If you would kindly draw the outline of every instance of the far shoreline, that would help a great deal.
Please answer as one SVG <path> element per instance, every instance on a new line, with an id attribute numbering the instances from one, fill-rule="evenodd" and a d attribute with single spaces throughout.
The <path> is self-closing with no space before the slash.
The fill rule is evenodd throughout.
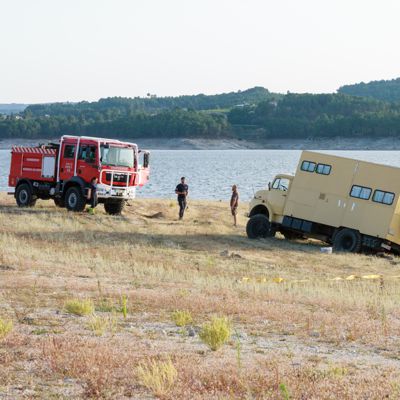
<path id="1" fill-rule="evenodd" d="M 364 138 L 336 137 L 332 138 L 283 139 L 270 139 L 250 140 L 230 138 L 213 139 L 193 138 L 181 138 L 163 139 L 135 138 L 119 139 L 126 141 L 137 143 L 140 148 L 152 150 L 260 150 L 362 150 L 379 150 L 383 151 L 394 150 L 400 150 L 400 138 L 394 137 Z M 0 150 L 10 149 L 14 145 L 36 145 L 40 143 L 57 142 L 59 138 L 51 139 L 31 139 L 18 138 L 14 139 L 0 139 Z"/>

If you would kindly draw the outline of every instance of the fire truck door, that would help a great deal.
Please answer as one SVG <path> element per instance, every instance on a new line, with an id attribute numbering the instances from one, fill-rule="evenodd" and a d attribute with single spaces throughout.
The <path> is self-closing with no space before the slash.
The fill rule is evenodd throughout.
<path id="1" fill-rule="evenodd" d="M 60 155 L 59 154 L 60 159 L 59 170 L 59 180 L 65 180 L 70 179 L 74 174 L 75 153 L 76 149 L 76 145 L 69 143 L 63 143 Z"/>
<path id="2" fill-rule="evenodd" d="M 97 146 L 93 144 L 82 144 L 79 146 L 79 150 L 77 164 L 77 175 L 81 177 L 85 182 L 90 182 L 94 177 L 98 177 L 98 161 Z"/>

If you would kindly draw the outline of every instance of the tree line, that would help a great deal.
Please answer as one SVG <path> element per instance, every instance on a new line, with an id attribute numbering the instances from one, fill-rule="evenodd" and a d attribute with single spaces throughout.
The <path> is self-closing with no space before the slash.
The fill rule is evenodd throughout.
<path id="1" fill-rule="evenodd" d="M 179 107 L 138 110 L 129 106 L 132 99 L 106 99 L 91 103 L 37 105 L 28 107 L 25 111 L 17 115 L 0 116 L 0 138 L 56 138 L 64 134 L 127 138 L 216 138 L 231 137 L 257 140 L 271 138 L 354 137 L 367 136 L 371 137 L 394 136 L 400 135 L 400 104 L 373 99 L 342 94 L 287 94 L 276 97 L 265 89 L 263 100 L 253 98 L 255 92 L 262 94 L 257 87 L 244 92 L 237 92 L 237 101 L 244 100 L 227 108 L 227 102 L 223 103 L 223 109 L 214 108 L 205 110 Z M 210 100 L 209 107 L 215 107 L 214 100 Z M 232 94 L 227 94 L 230 102 Z"/>
<path id="2" fill-rule="evenodd" d="M 55 116 L 33 117 L 17 119 L 11 116 L 0 120 L 0 138 L 56 138 L 65 134 L 84 135 L 120 138 L 142 138 L 146 137 L 157 138 L 192 137 L 221 137 L 227 135 L 227 119 L 225 115 L 206 113 L 176 109 L 164 111 L 156 114 L 136 113 L 111 119 L 104 119 L 101 114 L 99 118 L 87 118 L 72 116 Z"/>
<path id="3" fill-rule="evenodd" d="M 257 138 L 301 138 L 324 137 L 358 137 L 365 136 L 376 137 L 400 135 L 400 104 L 390 103 L 372 99 L 336 94 L 287 94 L 279 102 L 264 101 L 254 106 L 238 107 L 232 109 L 228 114 L 228 122 L 232 127 L 241 128 L 242 134 L 247 132 L 256 133 Z"/>
<path id="4" fill-rule="evenodd" d="M 398 79 L 386 80 L 372 81 L 368 83 L 361 82 L 361 83 L 350 85 L 345 85 L 339 88 L 337 92 L 344 94 L 355 96 L 375 98 L 376 99 L 391 102 L 400 102 L 400 78 L 396 78 Z"/>

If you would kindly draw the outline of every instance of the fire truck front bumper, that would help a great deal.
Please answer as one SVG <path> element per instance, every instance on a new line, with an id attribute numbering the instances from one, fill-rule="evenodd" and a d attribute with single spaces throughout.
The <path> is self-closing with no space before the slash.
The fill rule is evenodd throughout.
<path id="1" fill-rule="evenodd" d="M 136 194 L 136 187 L 126 187 L 110 186 L 102 184 L 97 184 L 97 195 L 99 199 L 109 199 L 109 198 L 129 200 L 130 199 L 134 199 Z"/>

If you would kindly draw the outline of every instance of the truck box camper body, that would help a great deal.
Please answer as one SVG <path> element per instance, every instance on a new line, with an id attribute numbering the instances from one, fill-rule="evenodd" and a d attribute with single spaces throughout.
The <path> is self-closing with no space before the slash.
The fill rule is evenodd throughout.
<path id="1" fill-rule="evenodd" d="M 315 237 L 330 243 L 338 250 L 358 252 L 362 247 L 400 251 L 400 168 L 315 152 L 303 151 L 295 175 L 277 175 L 269 189 L 257 192 L 250 204 L 249 220 L 247 226 L 248 237 L 271 236 L 278 230 L 288 238 L 304 237 Z"/>
<path id="2" fill-rule="evenodd" d="M 110 214 L 117 214 L 121 212 L 126 200 L 135 198 L 135 190 L 137 186 L 142 186 L 148 181 L 149 173 L 149 153 L 139 151 L 136 144 L 109 139 L 91 137 L 63 136 L 58 144 L 40 145 L 35 147 L 17 146 L 12 147 L 9 180 L 9 187 L 15 187 L 14 195 L 19 206 L 33 206 L 38 198 L 45 199 L 53 198 L 57 205 L 73 211 L 81 211 L 85 206 L 90 183 L 93 178 L 98 178 L 97 193 L 99 202 L 104 204 L 106 212 Z M 139 152 L 143 153 L 143 165 L 139 164 Z"/>

